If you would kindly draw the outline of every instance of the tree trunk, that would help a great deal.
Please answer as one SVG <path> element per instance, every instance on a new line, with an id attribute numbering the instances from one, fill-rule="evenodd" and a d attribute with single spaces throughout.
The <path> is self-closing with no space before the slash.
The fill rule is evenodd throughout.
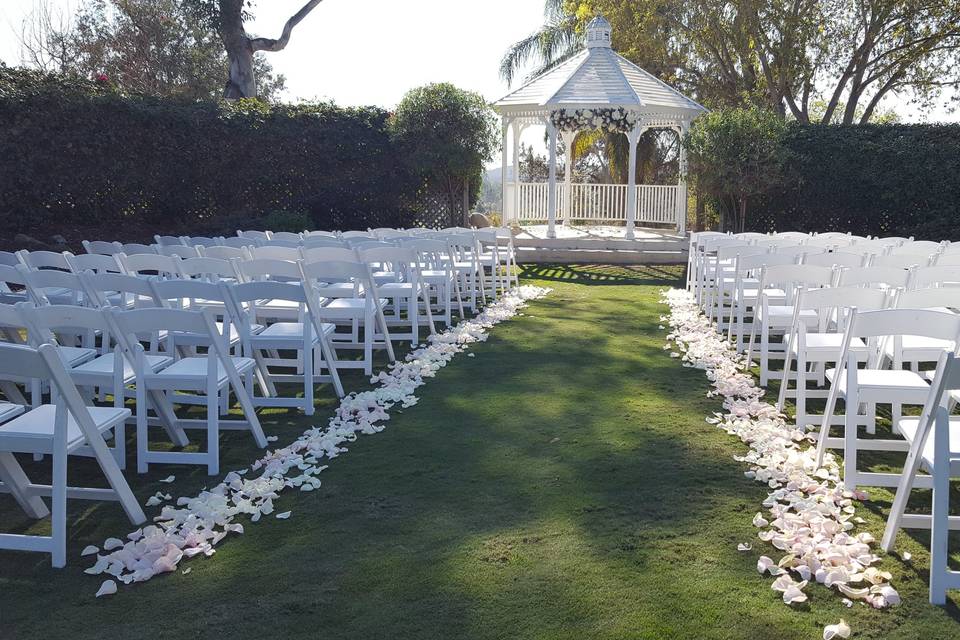
<path id="1" fill-rule="evenodd" d="M 698 191 L 695 195 L 695 223 L 694 227 L 696 232 L 704 231 L 705 201 Z"/>
<path id="2" fill-rule="evenodd" d="M 738 232 L 742 234 L 745 230 L 745 224 L 747 209 L 747 199 L 744 195 L 739 198 Z"/>
<path id="3" fill-rule="evenodd" d="M 244 28 L 242 12 L 243 8 L 243 0 L 220 0 L 220 34 L 228 56 L 229 64 L 229 76 L 224 89 L 224 98 L 229 99 L 251 98 L 256 97 L 256 85 L 253 67 L 253 48 Z"/>

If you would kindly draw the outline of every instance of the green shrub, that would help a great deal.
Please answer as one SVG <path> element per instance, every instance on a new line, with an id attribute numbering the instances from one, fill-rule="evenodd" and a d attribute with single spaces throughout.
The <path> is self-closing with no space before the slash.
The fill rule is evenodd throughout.
<path id="1" fill-rule="evenodd" d="M 786 185 L 769 193 L 748 217 L 746 227 L 751 230 L 849 231 L 862 235 L 894 235 L 936 240 L 960 240 L 960 124 L 871 124 L 867 125 L 790 126 L 783 144 L 790 154 L 785 170 L 790 179 Z"/>

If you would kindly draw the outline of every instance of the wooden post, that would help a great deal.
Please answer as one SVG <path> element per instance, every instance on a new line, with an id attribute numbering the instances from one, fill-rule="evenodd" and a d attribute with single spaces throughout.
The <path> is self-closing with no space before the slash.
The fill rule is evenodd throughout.
<path id="1" fill-rule="evenodd" d="M 556 238 L 555 223 L 556 225 L 557 201 L 556 150 L 558 134 L 557 128 L 548 119 L 547 126 L 549 151 L 548 149 L 549 165 L 548 194 L 547 203 L 548 226 L 547 235 L 548 238 Z"/>
<path id="2" fill-rule="evenodd" d="M 635 227 L 637 208 L 636 172 L 637 150 L 637 145 L 640 137 L 646 129 L 639 122 L 632 130 L 627 133 L 629 148 L 628 181 L 626 204 L 627 211 L 625 215 L 626 223 L 626 228 L 625 237 L 628 239 L 634 239 L 635 235 Z"/>

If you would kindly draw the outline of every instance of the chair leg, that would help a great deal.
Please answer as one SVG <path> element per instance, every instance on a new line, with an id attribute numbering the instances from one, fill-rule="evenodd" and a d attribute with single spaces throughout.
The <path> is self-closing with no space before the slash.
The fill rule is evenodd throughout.
<path id="1" fill-rule="evenodd" d="M 215 475 L 219 473 L 219 422 L 220 416 L 219 412 L 220 398 L 221 396 L 219 388 L 208 385 L 207 394 L 207 445 L 208 475 Z"/>
<path id="2" fill-rule="evenodd" d="M 769 358 L 769 327 L 764 324 L 761 326 L 760 347 L 760 385 L 765 387 L 767 383 Z"/>
<path id="3" fill-rule="evenodd" d="M 314 414 L 315 410 L 314 403 L 314 349 L 312 346 L 303 352 L 303 358 L 304 399 L 304 413 L 309 416 Z"/>
<path id="4" fill-rule="evenodd" d="M 932 505 L 930 583 L 929 600 L 932 605 L 945 605 L 949 574 L 948 555 L 950 470 L 949 441 L 949 423 L 942 412 L 937 418 L 932 435 L 935 445 L 933 477 L 933 501 Z"/>
<path id="5" fill-rule="evenodd" d="M 136 386 L 136 428 L 137 450 L 137 472 L 142 474 L 147 472 L 149 467 L 148 458 L 149 447 L 148 420 L 149 406 L 145 389 L 143 383 L 138 382 Z M 159 416 L 160 411 L 158 407 L 156 410 Z"/>
<path id="6" fill-rule="evenodd" d="M 848 384 L 845 399 L 844 450 L 844 487 L 849 490 L 854 490 L 857 485 L 857 448 L 859 413 L 859 403 L 858 392 L 854 385 Z"/>
<path id="7" fill-rule="evenodd" d="M 66 517 L 67 485 L 67 455 L 65 438 L 55 438 L 52 457 L 53 465 L 53 473 L 51 485 L 51 507 L 52 567 L 61 568 L 66 565 Z"/>

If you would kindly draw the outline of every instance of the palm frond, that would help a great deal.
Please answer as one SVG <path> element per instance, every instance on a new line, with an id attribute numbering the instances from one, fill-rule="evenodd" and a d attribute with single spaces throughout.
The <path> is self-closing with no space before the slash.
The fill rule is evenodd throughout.
<path id="1" fill-rule="evenodd" d="M 538 61 L 540 68 L 536 73 L 543 69 L 551 68 L 560 61 L 568 58 L 580 48 L 581 36 L 577 31 L 575 18 L 571 16 L 562 16 L 561 18 L 548 21 L 541 29 L 511 46 L 501 61 L 500 76 L 511 86 L 517 72 L 532 60 Z"/>

